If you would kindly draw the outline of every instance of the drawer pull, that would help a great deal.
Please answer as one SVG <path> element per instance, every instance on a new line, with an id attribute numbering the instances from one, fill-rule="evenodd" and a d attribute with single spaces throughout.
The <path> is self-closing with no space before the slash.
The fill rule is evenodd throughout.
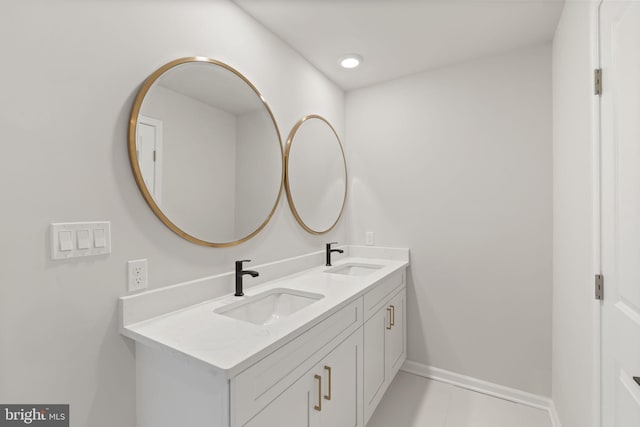
<path id="1" fill-rule="evenodd" d="M 332 381 L 332 376 L 331 367 L 327 366 L 324 366 L 324 368 L 327 372 L 328 376 L 328 394 L 324 396 L 324 399 L 331 401 Z"/>
<path id="2" fill-rule="evenodd" d="M 318 404 L 313 407 L 317 411 L 321 411 L 322 409 L 322 378 L 321 376 L 316 374 L 314 377 L 317 381 L 318 385 Z"/>
<path id="3" fill-rule="evenodd" d="M 391 311 L 391 326 L 395 326 L 395 309 L 394 305 L 390 305 Z"/>
<path id="4" fill-rule="evenodd" d="M 390 307 L 387 308 L 387 309 L 389 321 L 389 325 L 385 328 L 388 330 L 390 330 L 391 329 L 393 325 L 391 320 L 392 318 L 392 311 Z"/>

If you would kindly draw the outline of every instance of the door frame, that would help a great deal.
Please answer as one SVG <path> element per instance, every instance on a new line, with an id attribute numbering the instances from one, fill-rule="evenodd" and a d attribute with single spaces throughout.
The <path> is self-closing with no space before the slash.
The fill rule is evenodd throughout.
<path id="1" fill-rule="evenodd" d="M 162 190 L 163 172 L 162 167 L 163 161 L 163 123 L 161 120 L 142 115 L 139 115 L 137 126 L 141 124 L 154 127 L 156 131 L 155 134 L 155 147 L 154 176 L 154 193 L 151 194 L 155 202 L 159 206 L 161 206 L 162 200 Z M 136 139 L 136 151 L 138 142 Z"/>
<path id="2" fill-rule="evenodd" d="M 600 96 L 594 95 L 592 99 L 592 128 L 593 206 L 592 210 L 593 218 L 593 270 L 594 281 L 596 274 L 602 274 L 602 188 L 601 160 L 602 154 L 601 109 Z M 602 360 L 601 355 L 602 347 L 602 301 L 594 298 L 594 302 L 592 306 L 592 319 L 593 341 L 592 361 L 594 369 L 592 374 L 593 392 L 592 418 L 594 427 L 602 427 Z M 591 41 L 592 51 L 592 70 L 601 68 L 600 21 L 600 11 L 605 0 L 593 1 Z"/>

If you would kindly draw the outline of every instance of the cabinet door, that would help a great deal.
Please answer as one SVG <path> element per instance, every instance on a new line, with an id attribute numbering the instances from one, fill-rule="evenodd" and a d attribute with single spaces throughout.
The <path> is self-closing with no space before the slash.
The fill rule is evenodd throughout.
<path id="1" fill-rule="evenodd" d="M 322 427 L 364 427 L 362 407 L 362 374 L 363 358 L 362 344 L 363 340 L 362 329 L 359 329 L 343 342 L 327 356 L 323 360 L 317 368 L 322 378 L 322 410 L 320 414 Z"/>
<path id="2" fill-rule="evenodd" d="M 358 329 L 330 353 L 317 365 L 305 374 L 254 417 L 242 426 L 244 427 L 364 427 L 362 408 L 362 359 L 363 355 L 362 344 L 362 329 Z"/>
<path id="3" fill-rule="evenodd" d="M 386 306 L 377 311 L 364 325 L 364 392 L 364 409 L 365 425 L 378 404 L 385 389 L 386 377 L 385 350 L 385 345 L 388 323 Z"/>
<path id="4" fill-rule="evenodd" d="M 319 413 L 313 409 L 318 398 L 313 375 L 307 373 L 288 388 L 254 417 L 244 424 L 245 427 L 319 427 Z"/>
<path id="5" fill-rule="evenodd" d="M 365 323 L 364 328 L 364 416 L 366 424 L 378 405 L 387 388 L 406 359 L 406 314 L 405 309 L 406 291 L 403 289 L 394 296 Z"/>
<path id="6" fill-rule="evenodd" d="M 387 309 L 390 320 L 390 329 L 386 329 L 385 356 L 385 376 L 389 382 L 393 379 L 406 358 L 406 335 L 405 331 L 406 315 L 405 309 L 406 291 L 404 288 L 402 291 L 395 295 L 389 303 Z"/>

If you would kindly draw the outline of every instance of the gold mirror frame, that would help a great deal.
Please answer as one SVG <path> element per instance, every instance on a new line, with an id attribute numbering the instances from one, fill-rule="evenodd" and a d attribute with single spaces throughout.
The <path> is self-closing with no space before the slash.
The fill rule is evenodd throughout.
<path id="1" fill-rule="evenodd" d="M 145 200 L 155 215 L 173 232 L 186 240 L 202 246 L 222 248 L 238 245 L 250 239 L 256 235 L 266 226 L 273 216 L 281 198 L 285 174 L 284 162 L 282 162 L 282 170 L 279 190 L 273 207 L 264 222 L 254 231 L 248 235 L 238 240 L 222 243 L 218 243 L 206 241 L 187 233 L 175 224 L 164 214 L 151 195 L 144 182 L 137 158 L 136 147 L 136 133 L 139 114 L 145 97 L 152 86 L 165 72 L 177 66 L 188 63 L 209 63 L 223 68 L 233 73 L 240 78 L 252 89 L 262 102 L 272 120 L 277 136 L 281 159 L 283 154 L 281 134 L 272 111 L 263 96 L 253 84 L 241 73 L 232 67 L 222 62 L 207 57 L 184 57 L 172 61 L 159 68 L 145 80 L 134 101 L 130 117 L 128 133 L 128 150 L 131 168 L 137 185 Z"/>
<path id="2" fill-rule="evenodd" d="M 297 122 L 291 131 L 288 137 L 286 147 L 284 159 L 284 167 L 285 171 L 284 180 L 284 184 L 289 205 L 294 216 L 299 225 L 308 232 L 315 235 L 322 235 L 332 230 L 338 223 L 343 213 L 346 203 L 348 187 L 348 174 L 346 162 L 346 158 L 341 140 L 331 123 L 323 117 L 315 114 L 305 116 Z M 318 119 L 327 124 L 335 136 L 339 146 L 343 161 L 345 174 L 345 182 L 344 195 L 341 208 L 336 220 L 330 227 L 325 230 L 314 230 L 305 223 L 301 217 L 295 205 L 290 187 L 289 166 L 289 160 L 291 147 L 296 134 L 300 127 L 309 119 Z"/>

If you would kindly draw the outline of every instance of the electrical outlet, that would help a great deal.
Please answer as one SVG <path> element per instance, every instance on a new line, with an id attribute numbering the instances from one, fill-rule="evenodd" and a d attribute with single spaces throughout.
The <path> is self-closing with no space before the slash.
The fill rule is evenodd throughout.
<path id="1" fill-rule="evenodd" d="M 374 244 L 374 232 L 366 232 L 366 245 L 368 245 L 370 246 Z"/>
<path id="2" fill-rule="evenodd" d="M 128 261 L 128 289 L 130 292 L 139 290 L 146 289 L 148 285 L 148 278 L 147 259 L 136 260 Z"/>

